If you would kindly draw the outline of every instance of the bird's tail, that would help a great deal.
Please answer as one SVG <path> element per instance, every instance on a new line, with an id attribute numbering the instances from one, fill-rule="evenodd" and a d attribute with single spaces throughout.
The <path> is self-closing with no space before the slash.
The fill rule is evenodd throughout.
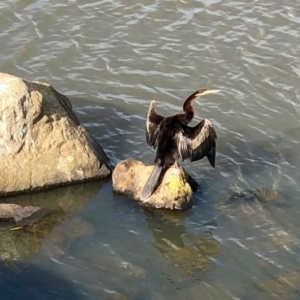
<path id="1" fill-rule="evenodd" d="M 143 201 L 147 201 L 152 194 L 159 179 L 160 175 L 162 171 L 162 167 L 157 165 L 156 164 L 146 183 L 141 193 L 141 200 Z"/>

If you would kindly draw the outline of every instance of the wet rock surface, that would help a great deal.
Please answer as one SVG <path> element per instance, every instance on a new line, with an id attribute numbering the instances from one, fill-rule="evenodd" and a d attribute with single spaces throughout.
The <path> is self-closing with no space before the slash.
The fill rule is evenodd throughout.
<path id="1" fill-rule="evenodd" d="M 173 168 L 169 168 L 165 173 L 161 175 L 160 181 L 157 188 L 148 200 L 144 202 L 141 201 L 141 192 L 152 171 L 155 166 L 147 166 L 142 162 L 131 158 L 118 163 L 112 175 L 113 184 L 113 188 L 115 192 L 126 194 L 132 196 L 135 200 L 139 201 L 141 205 L 148 207 L 159 208 L 184 210 L 192 206 L 193 202 L 193 198 L 192 197 L 193 191 L 197 189 L 198 185 L 189 175 L 184 169 Z"/>

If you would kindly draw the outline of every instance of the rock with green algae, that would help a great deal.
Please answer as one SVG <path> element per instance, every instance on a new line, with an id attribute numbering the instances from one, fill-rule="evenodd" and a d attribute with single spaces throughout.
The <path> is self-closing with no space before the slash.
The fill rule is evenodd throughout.
<path id="1" fill-rule="evenodd" d="M 118 163 L 112 174 L 113 188 L 115 192 L 126 194 L 132 196 L 135 200 L 140 201 L 140 204 L 147 207 L 183 210 L 192 206 L 193 202 L 192 193 L 197 189 L 198 185 L 183 168 L 169 168 L 161 177 L 155 191 L 147 201 L 141 201 L 141 192 L 152 171 L 155 166 L 147 166 L 142 162 L 131 158 Z"/>

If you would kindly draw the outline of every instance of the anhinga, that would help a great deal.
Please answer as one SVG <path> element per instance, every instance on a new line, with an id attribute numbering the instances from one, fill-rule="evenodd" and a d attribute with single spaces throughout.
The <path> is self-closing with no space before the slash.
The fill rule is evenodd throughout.
<path id="1" fill-rule="evenodd" d="M 154 190 L 161 174 L 162 170 L 171 166 L 178 167 L 177 160 L 182 159 L 182 160 L 189 159 L 193 161 L 199 160 L 206 156 L 213 168 L 215 167 L 216 145 L 217 135 L 210 121 L 206 119 L 202 120 L 199 124 L 194 127 L 187 126 L 192 120 L 194 116 L 194 111 L 193 102 L 201 96 L 208 94 L 220 92 L 216 90 L 199 89 L 189 96 L 185 101 L 183 105 L 183 112 L 169 117 L 164 117 L 158 114 L 156 108 L 156 102 L 152 101 L 149 107 L 146 124 L 146 139 L 148 144 L 157 150 L 154 162 L 155 166 L 148 180 L 145 185 L 141 194 L 141 200 L 145 201 L 150 197 Z"/>

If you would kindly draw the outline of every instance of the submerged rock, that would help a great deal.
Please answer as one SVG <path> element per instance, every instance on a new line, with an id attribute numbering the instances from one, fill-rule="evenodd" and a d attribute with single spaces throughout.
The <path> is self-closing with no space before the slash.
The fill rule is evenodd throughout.
<path id="1" fill-rule="evenodd" d="M 23 206 L 15 205 L 18 207 L 43 207 L 37 213 L 32 215 L 32 218 L 28 218 L 24 219 L 25 223 L 23 222 L 16 224 L 12 218 L 10 222 L 0 222 L 0 264 L 2 259 L 7 262 L 20 259 L 38 252 L 42 249 L 53 257 L 57 257 L 67 252 L 72 245 L 73 241 L 81 237 L 92 235 L 94 231 L 93 226 L 86 220 L 77 215 L 77 212 L 82 210 L 86 203 L 97 195 L 100 187 L 105 183 L 99 181 L 93 181 L 83 184 L 79 184 L 62 187 L 34 193 L 28 193 L 18 196 L 6 198 L 7 201 L 15 201 Z"/>
<path id="2" fill-rule="evenodd" d="M 127 159 L 117 164 L 117 165 L 112 175 L 113 184 L 113 188 L 115 192 L 123 193 L 131 196 L 136 200 L 140 201 L 143 206 L 158 208 L 177 209 L 182 210 L 192 206 L 193 202 L 192 195 L 194 190 L 196 190 L 198 186 L 196 182 L 192 179 L 184 169 L 170 168 L 163 175 L 159 185 L 147 202 L 141 201 L 141 192 L 154 167 L 155 166 L 147 166 L 140 161 L 133 159 Z"/>
<path id="3" fill-rule="evenodd" d="M 43 215 L 42 210 L 43 212 L 42 208 L 33 206 L 27 206 L 23 207 L 17 204 L 1 203 L 0 206 L 0 221 L 5 222 L 3 221 L 13 222 L 21 226 L 27 225 Z"/>
<path id="4" fill-rule="evenodd" d="M 40 82 L 32 82 L 0 72 L 0 196 L 23 191 L 37 189 L 74 182 L 106 177 L 110 175 L 111 171 L 109 160 L 101 147 L 80 124 L 67 97 L 59 93 L 51 85 Z"/>
<path id="5" fill-rule="evenodd" d="M 277 188 L 272 187 L 272 188 L 257 190 L 259 189 L 248 190 L 237 192 L 235 191 L 230 194 L 223 195 L 219 201 L 219 207 L 233 208 L 237 208 L 249 204 L 253 203 L 265 204 L 269 203 L 278 204 L 285 204 L 286 202 L 283 196 Z"/>
<path id="6" fill-rule="evenodd" d="M 19 259 L 31 255 L 40 251 L 43 245 L 54 256 L 58 256 L 64 254 L 75 238 L 85 235 L 89 235 L 93 230 L 91 225 L 77 217 L 75 222 L 72 221 L 73 217 L 67 217 L 63 210 L 55 212 L 47 212 L 42 218 L 36 219 L 27 226 L 17 227 L 0 227 L 0 260 L 10 261 Z"/>
<path id="7" fill-rule="evenodd" d="M 94 234 L 94 228 L 89 222 L 78 216 L 69 216 L 64 218 L 65 219 L 55 226 L 55 230 L 51 231 L 49 235 L 44 238 L 43 245 L 44 249 L 47 249 L 47 251 L 52 253 L 52 255 L 57 257 L 63 255 L 68 251 L 71 246 L 73 241 L 77 238 L 85 236 L 90 236 Z M 38 223 L 36 226 L 38 230 Z M 33 228 L 30 230 L 34 230 L 34 226 Z"/>
<path id="8" fill-rule="evenodd" d="M 296 268 L 292 270 L 281 270 L 280 274 L 273 275 L 268 279 L 259 283 L 258 289 L 252 289 L 246 296 L 245 294 L 245 299 L 299 299 L 300 272 L 300 268 Z"/>

